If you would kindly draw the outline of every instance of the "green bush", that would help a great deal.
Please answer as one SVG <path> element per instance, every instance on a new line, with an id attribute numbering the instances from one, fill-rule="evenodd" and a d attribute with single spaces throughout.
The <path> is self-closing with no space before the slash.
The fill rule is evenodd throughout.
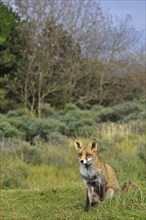
<path id="1" fill-rule="evenodd" d="M 68 144 L 69 141 L 67 137 L 63 135 L 58 132 L 52 132 L 52 133 L 48 135 L 48 143 L 52 145 L 59 146 L 65 146 L 63 147 L 68 146 L 69 142 Z"/>
<path id="2" fill-rule="evenodd" d="M 7 112 L 7 116 L 10 117 L 17 117 L 25 115 L 27 115 L 28 111 L 29 110 L 23 109 L 16 109 L 18 110 L 14 110 Z"/>
<path id="3" fill-rule="evenodd" d="M 6 140 L 8 139 L 3 139 L 0 143 L 1 146 L 0 151 L 2 156 L 3 154 L 6 158 L 10 156 L 16 160 L 19 158 L 19 159 L 27 164 L 39 165 L 40 164 L 43 162 L 43 149 L 41 149 L 41 147 L 37 145 L 33 146 L 28 143 L 28 142 L 17 139 L 12 139 Z"/>
<path id="4" fill-rule="evenodd" d="M 82 129 L 85 131 L 86 131 L 86 136 L 90 136 L 94 127 L 95 127 L 95 122 L 92 116 L 92 115 L 91 111 L 86 110 L 82 110 L 77 107 L 73 105 L 67 105 L 65 109 L 60 112 L 61 113 L 60 115 L 58 111 L 58 120 L 62 122 L 67 126 L 65 131 L 63 134 L 67 135 L 68 136 L 84 136 Z M 62 134 L 62 130 L 60 130 L 60 131 Z M 88 128 L 91 127 L 91 130 Z M 87 126 L 87 130 L 86 128 Z"/>
<path id="5" fill-rule="evenodd" d="M 31 123 L 28 127 L 27 131 L 26 132 L 26 140 L 30 141 L 30 142 L 34 140 L 37 136 L 41 139 L 47 142 L 48 140 L 48 135 L 54 132 L 59 132 L 63 134 L 66 134 L 68 130 L 68 129 L 65 123 L 53 118 L 49 118 L 51 119 L 37 119 Z"/>
<path id="6" fill-rule="evenodd" d="M 31 146 L 26 144 L 27 145 L 25 145 L 22 147 L 18 149 L 16 149 L 16 152 L 20 159 L 21 158 L 25 163 L 29 163 L 34 165 L 38 165 L 42 163 L 43 162 L 42 153 L 41 149 L 35 146 Z"/>
<path id="7" fill-rule="evenodd" d="M 140 114 L 143 110 L 144 108 L 143 104 L 140 103 L 142 102 L 126 102 L 128 103 L 124 103 L 121 105 L 117 105 L 112 107 L 108 107 L 102 110 L 98 113 L 97 113 L 99 117 L 99 122 L 109 122 L 107 121 L 116 122 L 128 122 L 128 121 L 137 119 Z"/>
<path id="8" fill-rule="evenodd" d="M 63 167 L 67 166 L 68 165 L 72 165 L 73 156 L 70 150 L 74 149 L 73 148 L 72 145 L 70 149 L 70 145 L 69 140 L 65 135 L 65 137 L 59 133 L 51 133 L 48 138 L 48 143 L 44 143 L 40 141 L 36 142 L 35 146 L 30 145 L 28 142 L 15 139 L 3 139 L 0 143 L 1 148 L 0 149 L 0 153 L 1 157 L 2 165 L 6 169 L 10 170 L 9 163 L 9 161 L 15 161 L 13 162 L 19 165 L 19 161 L 26 165 L 37 166 L 42 165 L 40 164 L 54 165 L 58 167 L 62 166 Z M 12 169 L 15 169 L 15 165 L 14 167 L 12 163 Z M 6 176 L 2 178 L 7 180 Z M 4 175 L 5 171 L 3 168 L 3 173 Z M 8 171 L 8 176 L 10 176 L 9 173 Z M 11 167 L 11 162 L 10 165 Z"/>
<path id="9" fill-rule="evenodd" d="M 11 188 L 28 188 L 28 184 L 27 180 L 28 174 L 28 169 L 25 163 L 18 159 L 16 160 L 9 160 L 5 158 L 2 158 L 2 154 L 1 156 L 1 187 L 2 189 Z"/>
<path id="10" fill-rule="evenodd" d="M 76 105 L 69 103 L 70 104 L 66 104 L 64 108 L 64 112 L 74 111 L 79 110 L 80 110 Z"/>
<path id="11" fill-rule="evenodd" d="M 41 107 L 41 115 L 43 118 L 47 118 L 52 116 L 54 113 L 54 108 L 49 105 L 51 104 L 46 103 L 44 104 L 42 104 Z"/>
<path id="12" fill-rule="evenodd" d="M 66 104 L 64 109 L 60 110 L 55 110 L 57 111 L 52 110 L 50 117 L 41 119 L 35 118 L 31 116 L 22 110 L 12 111 L 9 112 L 5 115 L 0 115 L 0 137 L 14 138 L 19 138 L 27 141 L 33 144 L 36 138 L 38 138 L 46 142 L 48 141 L 48 136 L 52 133 L 56 132 L 69 137 L 73 137 L 78 136 L 85 137 L 96 136 L 97 124 L 107 122 L 130 123 L 136 120 L 143 120 L 145 117 L 145 104 L 143 100 L 138 102 L 128 102 L 121 105 L 117 105 L 112 107 L 108 107 L 106 108 L 99 105 L 95 106 L 90 110 L 83 110 L 79 109 L 76 105 L 70 104 Z"/>
<path id="13" fill-rule="evenodd" d="M 20 138 L 24 139 L 25 137 L 25 133 L 28 129 L 29 125 L 31 124 L 33 119 L 31 117 L 27 116 L 13 117 L 9 117 L 6 115 L 2 115 L 2 117 L 0 117 L 0 134 L 2 138 L 2 136 L 4 137 L 11 138 L 15 137 L 16 138 Z"/>
<path id="14" fill-rule="evenodd" d="M 7 121 L 3 121 L 2 123 L 1 121 L 0 128 L 0 137 L 10 138 L 14 137 L 21 138 L 23 137 L 23 133 L 13 126 Z"/>
<path id="15" fill-rule="evenodd" d="M 83 130 L 86 132 L 86 136 L 90 136 L 92 132 L 93 128 L 95 125 L 95 124 L 92 118 L 86 117 L 83 116 L 85 115 L 72 114 L 68 113 L 64 118 L 64 122 L 68 125 L 69 129 L 69 130 L 68 134 L 65 135 L 72 136 L 80 136 L 84 137 L 85 133 L 84 135 Z"/>

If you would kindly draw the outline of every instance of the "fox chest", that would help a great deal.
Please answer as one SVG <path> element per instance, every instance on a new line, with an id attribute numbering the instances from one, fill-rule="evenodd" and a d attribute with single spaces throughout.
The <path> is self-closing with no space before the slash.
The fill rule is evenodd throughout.
<path id="1" fill-rule="evenodd" d="M 80 167 L 80 173 L 83 178 L 86 185 L 91 185 L 96 184 L 94 183 L 101 184 L 102 182 L 102 180 L 100 176 L 99 177 L 99 172 L 98 170 L 93 168 L 94 167 L 88 167 L 87 169 L 87 167 L 83 165 L 83 166 Z"/>

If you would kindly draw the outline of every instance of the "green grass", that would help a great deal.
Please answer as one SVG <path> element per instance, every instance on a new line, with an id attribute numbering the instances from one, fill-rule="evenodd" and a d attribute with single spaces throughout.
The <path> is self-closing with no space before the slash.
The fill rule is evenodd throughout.
<path id="1" fill-rule="evenodd" d="M 146 220 L 146 182 L 145 165 L 146 161 L 145 148 L 145 134 L 141 133 L 133 133 L 129 131 L 127 135 L 121 132 L 117 134 L 116 129 L 111 130 L 115 132 L 107 132 L 107 128 L 103 130 L 99 135 L 99 148 L 98 153 L 105 161 L 107 163 L 111 165 L 115 171 L 119 180 L 120 186 L 122 186 L 125 181 L 130 181 L 136 186 L 127 193 L 122 193 L 120 197 L 105 201 L 94 207 L 87 213 L 83 211 L 85 206 L 86 192 L 85 186 L 79 174 L 79 165 L 75 150 L 73 146 L 73 140 L 71 139 L 63 144 L 58 145 L 46 144 L 39 142 L 34 146 L 32 146 L 20 140 L 3 140 L 1 143 L 2 148 L 1 149 L 0 159 L 1 165 L 1 173 L 0 214 L 1 220 Z M 111 131 L 110 126 L 108 129 Z M 86 142 L 89 140 L 83 140 Z M 123 131 L 123 126 L 121 130 Z"/>
<path id="2" fill-rule="evenodd" d="M 83 211 L 85 203 L 85 189 L 83 185 L 79 183 L 79 186 L 74 187 L 68 185 L 62 188 L 58 188 L 41 190 L 5 190 L 1 191 L 1 219 L 14 220 L 33 219 L 38 220 L 42 219 L 51 220 L 63 220 L 65 219 L 74 220 L 78 219 L 83 220 L 95 220 L 93 219 L 113 220 L 123 219 L 130 220 L 145 219 L 146 213 L 146 206 L 144 198 L 146 192 L 145 188 L 141 186 L 137 186 L 135 190 L 131 190 L 129 193 L 125 194 L 123 193 L 120 198 L 105 201 L 97 206 L 93 208 L 87 213 Z"/>

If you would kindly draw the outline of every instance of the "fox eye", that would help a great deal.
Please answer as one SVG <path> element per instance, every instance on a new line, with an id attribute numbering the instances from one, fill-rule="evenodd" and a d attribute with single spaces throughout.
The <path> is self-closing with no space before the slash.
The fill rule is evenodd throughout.
<path id="1" fill-rule="evenodd" d="M 83 156 L 81 155 L 83 154 L 78 154 L 79 157 Z"/>
<path id="2" fill-rule="evenodd" d="M 88 157 L 91 157 L 91 155 L 89 154 L 85 155 Z"/>

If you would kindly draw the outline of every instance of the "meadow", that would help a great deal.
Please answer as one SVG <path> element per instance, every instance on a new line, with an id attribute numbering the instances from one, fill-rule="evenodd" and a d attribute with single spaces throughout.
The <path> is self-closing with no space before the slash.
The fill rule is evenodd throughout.
<path id="1" fill-rule="evenodd" d="M 1 185 L 0 216 L 2 220 L 21 220 L 26 219 L 45 220 L 62 220 L 66 219 L 73 220 L 77 219 L 82 220 L 98 220 L 102 219 L 106 220 L 121 219 L 129 220 L 145 219 L 146 213 L 146 186 L 145 182 L 146 176 L 145 168 L 146 162 L 146 154 L 145 149 L 146 141 L 143 108 L 138 109 L 130 106 L 134 110 L 127 113 L 120 118 L 123 112 L 122 108 L 117 107 L 114 109 L 104 109 L 98 106 L 91 111 L 87 111 L 76 109 L 72 106 L 67 106 L 64 111 L 56 113 L 49 112 L 51 115 L 52 125 L 47 123 L 49 119 L 36 119 L 31 117 L 31 124 L 30 121 L 30 116 L 21 112 L 11 112 L 1 116 L 1 131 L 0 148 L 1 178 Z M 134 187 L 127 193 L 122 193 L 120 197 L 105 201 L 94 207 L 88 213 L 84 212 L 85 200 L 85 187 L 79 172 L 79 164 L 73 142 L 75 137 L 81 138 L 86 144 L 93 135 L 97 139 L 99 146 L 98 153 L 106 163 L 110 164 L 116 172 L 121 186 L 127 181 L 131 181 Z M 41 124 L 42 132 L 39 131 L 37 135 L 33 135 Z M 117 119 L 115 122 L 111 119 L 113 115 L 117 115 Z M 47 132 L 47 140 L 43 138 Z M 74 136 L 69 135 L 73 130 Z M 29 142 L 27 139 L 28 135 L 29 130 Z M 59 123 L 55 123 L 58 119 Z M 91 130 L 94 133 L 90 134 Z"/>
<path id="2" fill-rule="evenodd" d="M 146 220 L 146 203 L 145 199 L 146 191 L 146 136 L 145 69 L 145 43 L 142 38 L 143 32 L 137 29 L 132 20 L 131 16 L 124 14 L 120 16 L 102 8 L 101 1 L 90 0 L 0 0 L 0 220 L 125 220 Z M 131 181 L 133 187 L 126 193 L 122 193 L 120 197 L 105 201 L 91 209 L 88 213 L 84 212 L 86 189 L 79 172 L 79 163 L 74 146 L 75 137 L 86 143 L 92 138 L 96 138 L 99 146 L 97 154 L 107 163 L 111 165 L 116 173 L 121 187 L 126 181 Z"/>

